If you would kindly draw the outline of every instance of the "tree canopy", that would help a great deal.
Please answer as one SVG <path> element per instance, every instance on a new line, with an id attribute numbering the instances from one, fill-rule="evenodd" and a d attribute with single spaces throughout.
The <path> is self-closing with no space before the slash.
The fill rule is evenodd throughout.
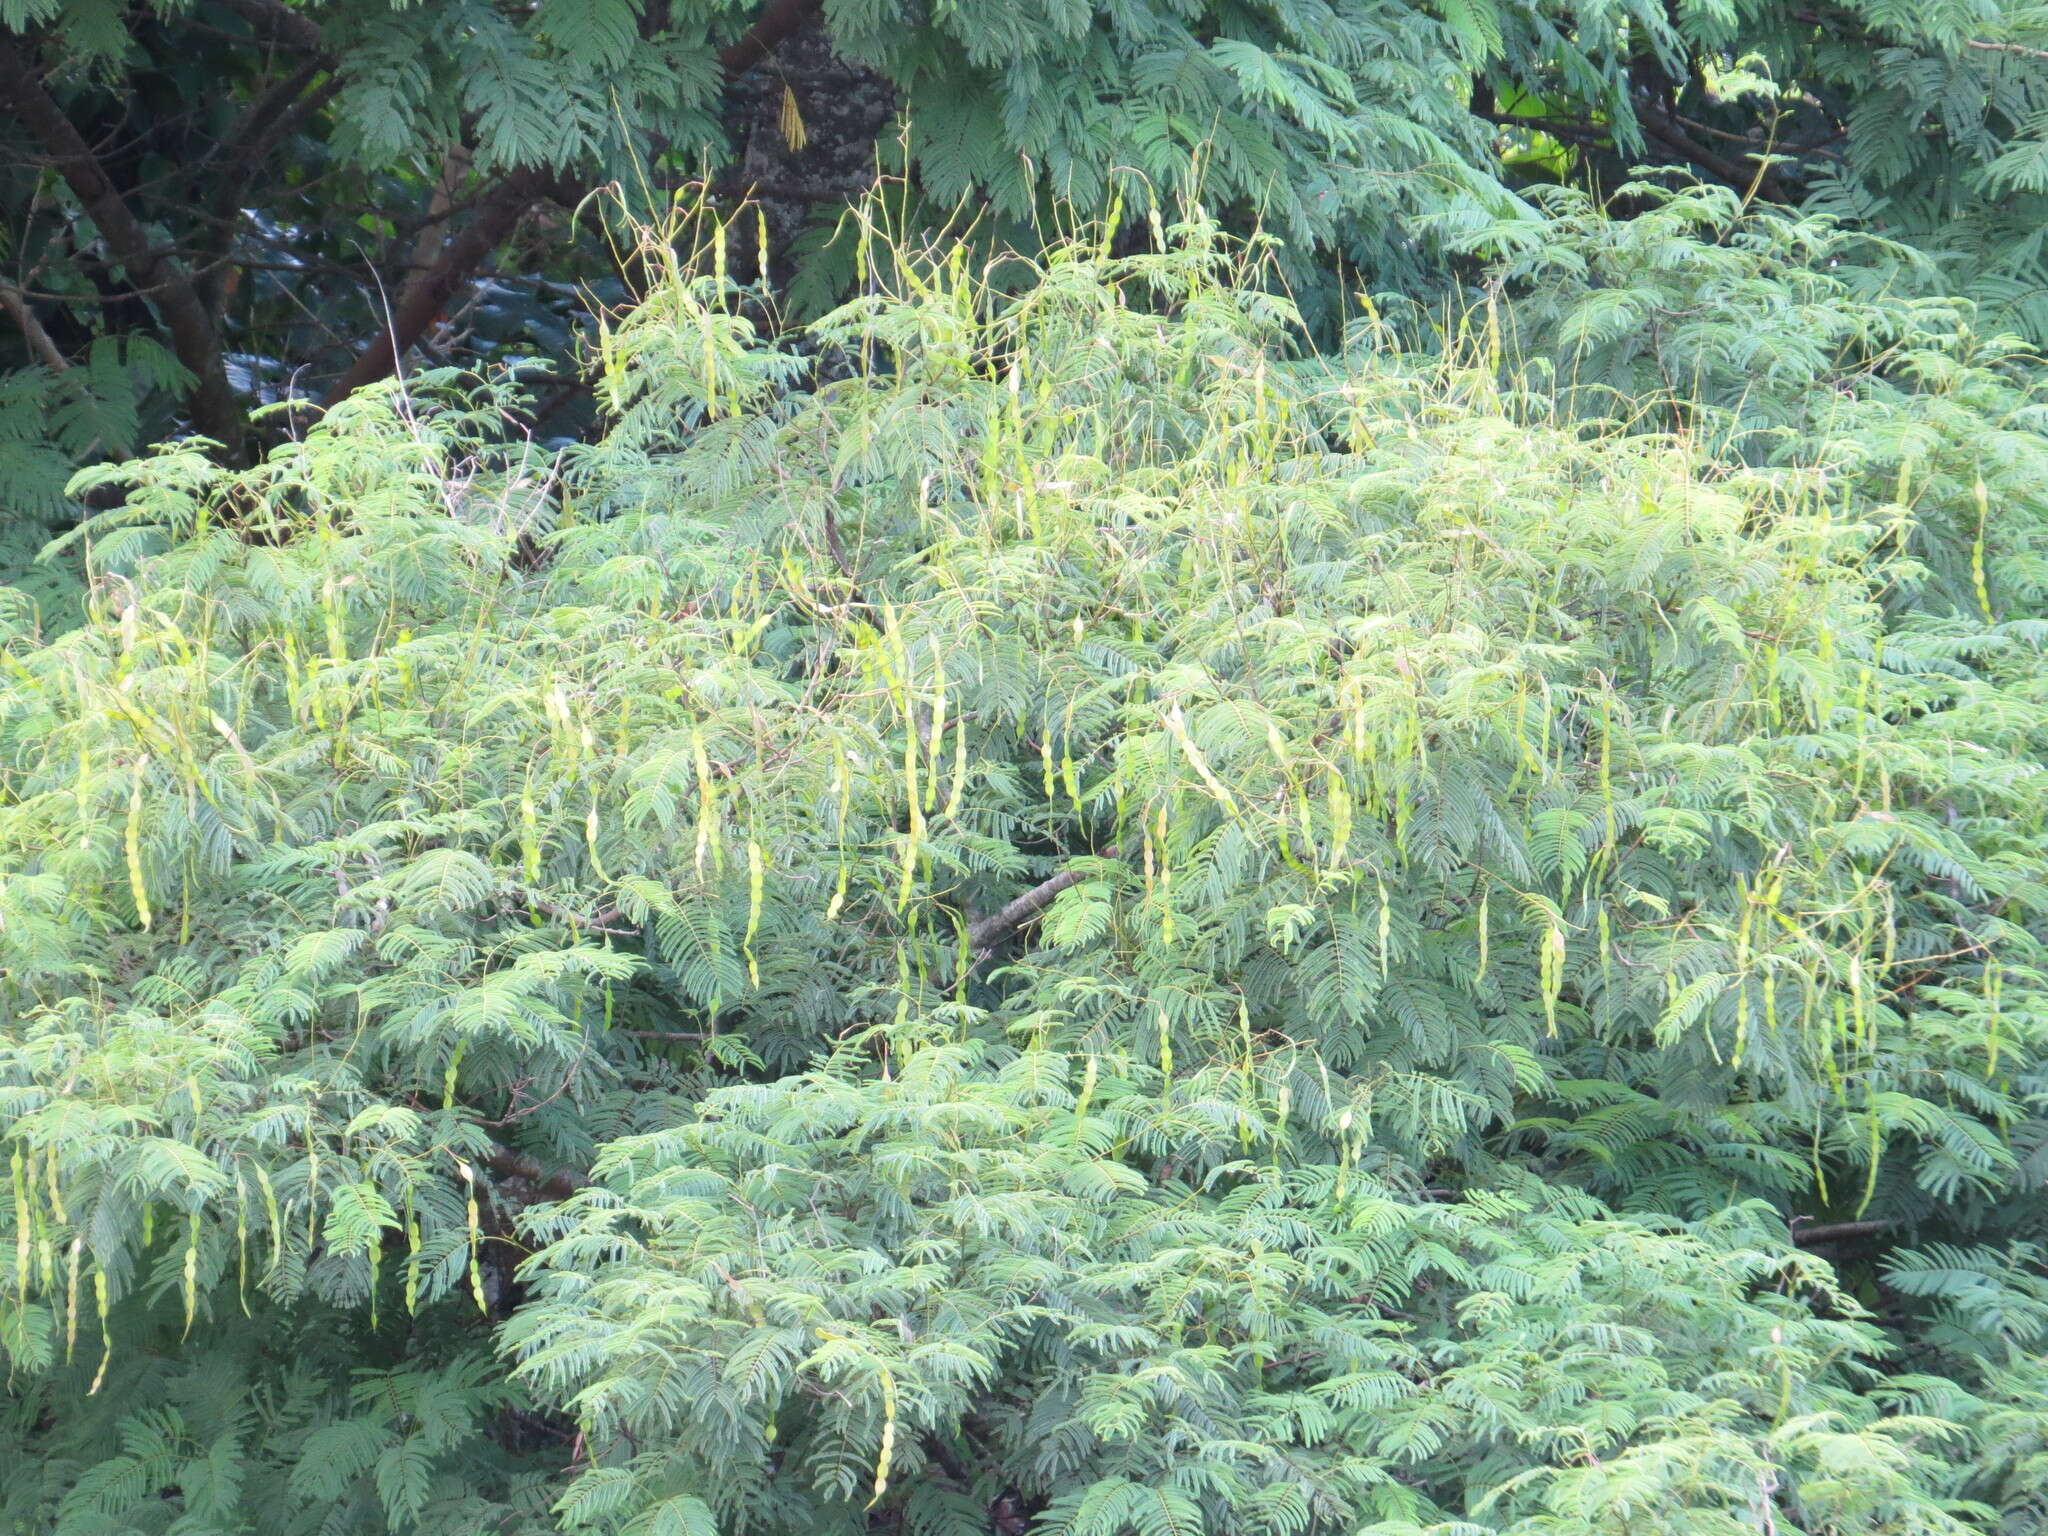
<path id="1" fill-rule="evenodd" d="M 0 1530 L 102 1536 L 2038 1536 L 2048 1531 L 2048 603 L 2047 11 L 2020 5 L 1615 4 L 541 0 L 0 0 Z"/>
<path id="2" fill-rule="evenodd" d="M 1272 245 L 1155 212 L 1143 251 L 1106 226 L 998 267 L 904 241 L 868 206 L 861 297 L 781 339 L 749 323 L 747 234 L 710 214 L 644 239 L 641 295 L 602 326 L 603 435 L 559 452 L 535 445 L 506 385 L 451 371 L 365 389 L 245 470 L 183 443 L 85 478 L 125 494 L 71 535 L 90 572 L 83 620 L 61 629 L 17 593 L 0 696 L 4 999 L 6 1519 L 23 1531 L 1184 1533 L 2014 1533 L 2040 1529 L 2048 1423 L 2043 971 L 2043 463 L 2039 368 L 1954 306 L 1859 292 L 1818 255 L 1846 237 L 1715 191 L 1644 189 L 1629 223 L 1553 198 L 1551 236 L 1448 343 L 1386 311 L 1318 350 L 1270 278 Z M 1683 401 L 1623 392 L 1645 372 L 1701 381 Z"/>
<path id="3" fill-rule="evenodd" d="M 285 397 L 332 402 L 412 356 L 428 365 L 523 358 L 553 374 L 533 403 L 552 435 L 586 435 L 592 418 L 573 365 L 587 285 L 608 303 L 623 296 L 602 232 L 570 218 L 592 188 L 619 182 L 657 217 L 674 187 L 700 179 L 728 206 L 753 193 L 768 212 L 782 306 L 799 321 L 829 310 L 857 285 L 843 207 L 880 165 L 901 175 L 906 214 L 928 230 L 973 204 L 994 247 L 1031 248 L 1057 220 L 1055 199 L 1098 215 L 1119 187 L 1172 202 L 1196 194 L 1240 229 L 1253 220 L 1287 241 L 1286 274 L 1311 323 L 1328 335 L 1347 292 L 1450 293 L 1471 270 L 1453 258 L 1502 222 L 1542 228 L 1532 188 L 1559 183 L 1617 193 L 1638 166 L 1661 166 L 1902 243 L 1935 266 L 1918 290 L 1972 297 L 1995 329 L 2047 334 L 2048 11 L 2012 0 L 1926 5 L 1864 4 L 1333 0 L 911 3 L 897 0 L 552 0 L 508 6 L 484 0 L 3 0 L 0 17 L 0 362 L 0 495 L 16 513 L 62 519 L 68 470 L 189 427 L 244 461 L 277 433 L 251 432 L 249 410 Z"/>

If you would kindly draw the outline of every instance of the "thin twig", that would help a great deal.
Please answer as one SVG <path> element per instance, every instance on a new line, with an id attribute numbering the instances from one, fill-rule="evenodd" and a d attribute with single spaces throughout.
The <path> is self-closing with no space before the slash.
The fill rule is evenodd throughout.
<path id="1" fill-rule="evenodd" d="M 2048 60 L 2048 50 L 2041 49 L 2015 43 L 2001 43 L 1985 41 L 1971 40 L 1966 42 L 1965 46 L 1971 49 L 1980 51 L 2006 53 L 2041 60 Z"/>

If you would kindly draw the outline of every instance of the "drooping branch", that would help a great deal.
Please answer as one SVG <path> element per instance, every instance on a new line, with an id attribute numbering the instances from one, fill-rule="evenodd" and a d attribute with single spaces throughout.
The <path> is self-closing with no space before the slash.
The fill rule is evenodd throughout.
<path id="1" fill-rule="evenodd" d="M 72 121 L 44 88 L 33 64 L 11 41 L 0 37 L 0 100 L 28 127 L 92 221 L 132 287 L 148 295 L 169 331 L 175 356 L 195 381 L 188 403 L 193 427 L 234 455 L 242 450 L 247 421 L 228 381 L 215 319 L 179 260 L 158 250 Z"/>

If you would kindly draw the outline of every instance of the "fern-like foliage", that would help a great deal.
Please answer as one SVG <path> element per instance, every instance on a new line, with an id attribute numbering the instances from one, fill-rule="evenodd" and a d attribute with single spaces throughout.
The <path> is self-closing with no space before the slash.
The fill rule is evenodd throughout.
<path id="1" fill-rule="evenodd" d="M 604 317 L 598 379 L 612 430 L 560 455 L 509 432 L 505 391 L 448 373 L 359 395 L 247 472 L 177 445 L 78 484 L 125 495 L 68 539 L 93 578 L 76 628 L 9 630 L 0 699 L 0 1118 L 13 1184 L 0 1209 L 0 1340 L 13 1374 L 7 1488 L 19 1523 L 95 1529 L 987 1531 L 992 1505 L 1046 1533 L 1942 1533 L 2024 1526 L 2038 1489 L 2044 1058 L 2044 744 L 2036 367 L 1942 312 L 1816 280 L 1804 300 L 1830 347 L 1758 321 L 1757 283 L 1821 230 L 1698 196 L 1620 230 L 1568 209 L 1551 256 L 1507 269 L 1463 335 L 1414 345 L 1390 317 L 1341 355 L 1311 356 L 1257 246 L 1191 216 L 1132 257 L 1092 230 L 1031 269 L 870 241 L 865 292 L 786 352 L 739 323 L 730 281 L 649 247 L 646 301 Z M 1622 260 L 1673 270 L 1648 348 L 1603 324 L 1590 272 Z M 1646 377 L 1693 368 L 1692 408 Z"/>

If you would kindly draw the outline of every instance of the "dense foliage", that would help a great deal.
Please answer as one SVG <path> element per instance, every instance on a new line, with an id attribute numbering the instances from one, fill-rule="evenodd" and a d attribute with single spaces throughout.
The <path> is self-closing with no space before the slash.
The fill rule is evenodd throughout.
<path id="1" fill-rule="evenodd" d="M 0 692 L 0 1113 L 13 1184 L 0 1209 L 0 1520 L 22 1532 L 874 1531 L 934 1536 L 2029 1533 L 2048 1527 L 2047 671 L 2048 481 L 2039 365 L 1957 305 L 1885 290 L 1857 238 L 1713 191 L 1637 191 L 1628 223 L 1554 193 L 1545 241 L 1515 245 L 1460 324 L 1369 306 L 1340 350 L 1309 350 L 1262 245 L 1153 215 L 996 265 L 862 229 L 863 294 L 795 337 L 763 339 L 749 320 L 750 225 L 683 220 L 636 252 L 645 292 L 600 326 L 601 436 L 551 451 L 524 434 L 509 385 L 443 372 L 359 392 L 246 470 L 179 443 L 81 484 L 125 497 L 71 536 L 89 571 L 82 617 L 12 591 Z"/>
<path id="2" fill-rule="evenodd" d="M 263 443 L 249 410 L 284 397 L 332 402 L 412 356 L 423 366 L 527 359 L 538 431 L 587 437 L 594 419 L 573 367 L 583 284 L 622 297 L 602 231 L 570 214 L 593 187 L 619 180 L 653 212 L 680 183 L 705 176 L 718 199 L 763 198 L 783 305 L 811 318 L 857 286 L 844 202 L 884 162 L 899 174 L 911 224 L 934 229 L 965 205 L 983 209 L 989 242 L 1031 248 L 1062 198 L 1098 217 L 1118 184 L 1168 199 L 1198 194 L 1240 233 L 1256 218 L 1288 240 L 1287 280 L 1318 331 L 1329 331 L 1350 288 L 1440 296 L 1469 274 L 1446 255 L 1501 221 L 1541 228 L 1531 189 L 1556 183 L 1614 193 L 1639 165 L 1668 166 L 1767 203 L 1825 215 L 1924 252 L 1939 278 L 1893 270 L 1891 281 L 1976 299 L 1996 329 L 2048 336 L 2048 11 L 2028 0 L 1745 1 L 1313 0 L 938 0 L 425 0 L 0 0 L 0 515 L 65 521 L 69 470 L 191 428 L 241 463 Z"/>

